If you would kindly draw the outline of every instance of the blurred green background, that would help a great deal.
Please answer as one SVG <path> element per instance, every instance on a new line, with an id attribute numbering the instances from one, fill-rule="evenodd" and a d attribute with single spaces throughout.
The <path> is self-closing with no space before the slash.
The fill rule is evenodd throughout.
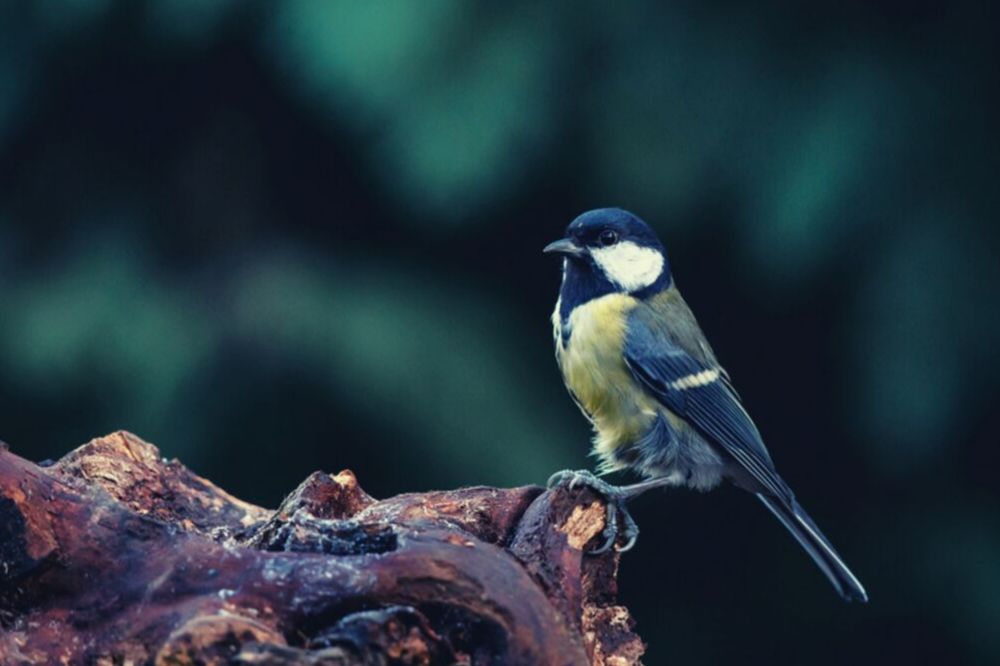
<path id="1" fill-rule="evenodd" d="M 874 601 L 866 607 L 843 605 L 795 544 L 757 503 L 739 491 L 651 493 L 634 505 L 644 536 L 622 563 L 622 596 L 650 645 L 647 664 L 800 664 L 997 663 L 1000 659 L 1000 503 L 997 438 L 1000 106 L 998 11 L 979 2 L 577 2 L 531 3 L 145 0 L 0 2 L 0 437 L 30 459 L 56 458 L 93 436 L 129 428 L 241 497 L 272 507 L 312 470 L 352 468 L 374 496 L 462 485 L 541 483 L 556 469 L 587 466 L 588 428 L 564 390 L 553 361 L 548 317 L 558 289 L 558 266 L 539 252 L 580 211 L 609 204 L 629 208 L 656 226 L 670 250 L 675 275 L 790 483 L 866 584 Z"/>

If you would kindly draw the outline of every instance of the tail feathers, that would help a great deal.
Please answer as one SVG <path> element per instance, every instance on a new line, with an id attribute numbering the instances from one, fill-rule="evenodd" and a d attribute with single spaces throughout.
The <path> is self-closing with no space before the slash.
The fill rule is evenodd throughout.
<path id="1" fill-rule="evenodd" d="M 868 602 L 868 596 L 860 582 L 848 568 L 832 546 L 808 515 L 793 498 L 787 503 L 781 499 L 757 492 L 757 498 L 776 516 L 807 552 L 831 582 L 842 598 L 848 601 Z"/>

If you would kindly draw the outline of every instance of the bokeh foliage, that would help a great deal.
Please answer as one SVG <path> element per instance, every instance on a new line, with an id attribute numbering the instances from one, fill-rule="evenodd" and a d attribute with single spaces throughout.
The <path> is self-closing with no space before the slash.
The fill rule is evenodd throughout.
<path id="1" fill-rule="evenodd" d="M 560 385 L 551 356 L 548 319 L 559 271 L 537 251 L 580 211 L 621 204 L 652 222 L 665 238 L 679 283 L 762 428 L 783 473 L 870 587 L 872 606 L 844 609 L 765 513 L 736 491 L 703 496 L 660 494 L 637 503 L 643 541 L 624 566 L 624 595 L 651 646 L 649 663 L 888 663 L 896 660 L 986 663 L 1000 659 L 1000 558 L 995 415 L 998 383 L 998 146 L 997 11 L 974 3 L 541 3 L 172 0 L 44 2 L 0 2 L 0 436 L 22 454 L 41 460 L 114 428 L 130 428 L 242 497 L 271 505 L 313 469 L 352 467 L 376 496 L 440 486 L 539 483 L 554 469 L 585 466 L 587 428 Z"/>

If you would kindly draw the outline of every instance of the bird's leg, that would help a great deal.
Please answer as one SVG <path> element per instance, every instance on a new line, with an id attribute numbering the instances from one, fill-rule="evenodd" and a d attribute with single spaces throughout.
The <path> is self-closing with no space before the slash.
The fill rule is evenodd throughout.
<path id="1" fill-rule="evenodd" d="M 627 499 L 632 499 L 645 492 L 652 489 L 665 486 L 672 486 L 677 484 L 677 479 L 671 476 L 663 476 L 650 479 L 634 484 L 619 487 L 618 489 L 625 494 Z"/>
<path id="2" fill-rule="evenodd" d="M 606 503 L 605 529 L 601 532 L 605 539 L 604 543 L 589 554 L 602 554 L 614 545 L 620 532 L 625 538 L 625 544 L 617 549 L 621 553 L 633 548 L 638 536 L 639 528 L 626 507 L 627 501 L 647 489 L 659 484 L 647 485 L 652 482 L 646 482 L 620 487 L 612 485 L 601 479 L 588 470 L 563 470 L 551 476 L 547 484 L 549 488 L 564 485 L 570 490 L 583 486 L 590 488 L 605 499 Z M 619 527 L 619 513 L 622 515 L 623 526 Z"/>

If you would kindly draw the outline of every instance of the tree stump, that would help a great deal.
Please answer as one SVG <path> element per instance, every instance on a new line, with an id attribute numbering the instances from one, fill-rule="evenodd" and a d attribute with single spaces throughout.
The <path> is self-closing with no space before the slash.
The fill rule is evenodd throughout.
<path id="1" fill-rule="evenodd" d="M 175 461 L 161 459 L 158 449 L 129 433 L 119 432 L 92 441 L 47 467 L 33 464 L 0 447 L 0 664 L 254 664 L 258 665 L 443 664 L 521 664 L 626 666 L 639 663 L 644 648 L 626 608 L 616 605 L 618 554 L 586 555 L 604 528 L 604 504 L 588 490 L 478 487 L 403 495 L 377 501 L 364 492 L 351 472 L 311 474 L 274 512 L 240 501 Z"/>

